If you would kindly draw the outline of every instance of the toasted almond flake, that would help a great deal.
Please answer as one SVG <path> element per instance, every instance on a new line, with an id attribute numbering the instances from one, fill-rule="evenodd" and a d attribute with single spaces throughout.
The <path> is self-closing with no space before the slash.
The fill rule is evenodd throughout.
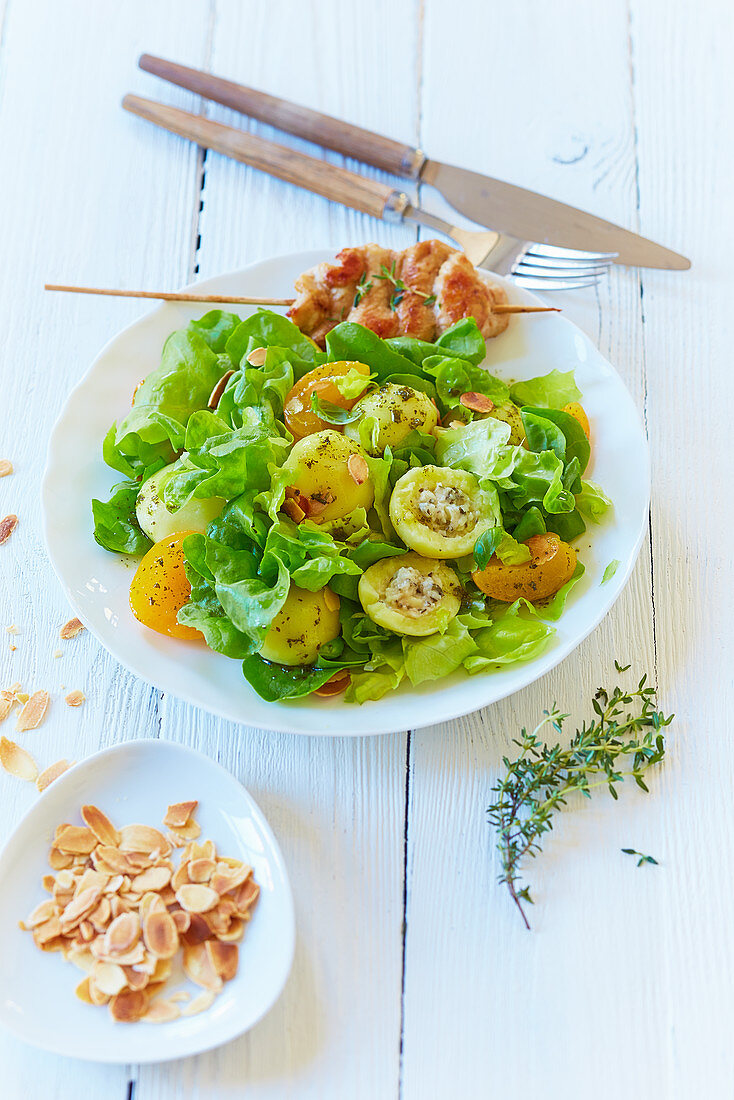
<path id="1" fill-rule="evenodd" d="M 28 930 L 46 922 L 56 915 L 56 907 L 54 901 L 50 899 L 47 899 L 38 904 L 25 920 L 24 925 L 25 930 Z"/>
<path id="2" fill-rule="evenodd" d="M 80 876 L 76 879 L 75 890 L 75 894 L 78 895 L 83 891 L 90 888 L 97 889 L 102 892 L 107 885 L 110 876 L 95 869 L 88 867 L 84 867 Z"/>
<path id="3" fill-rule="evenodd" d="M 120 838 L 119 847 L 122 852 L 145 853 L 150 853 L 157 850 L 161 854 L 169 855 L 170 851 L 170 846 L 164 836 L 156 829 L 146 825 L 134 824 L 123 827 L 120 831 Z"/>
<path id="4" fill-rule="evenodd" d="M 163 983 L 169 978 L 172 972 L 172 963 L 170 958 L 161 958 L 156 959 L 154 971 L 151 978 L 151 986 L 155 983 Z"/>
<path id="5" fill-rule="evenodd" d="M 165 911 L 165 905 L 159 894 L 151 891 L 144 894 L 140 902 L 139 911 L 141 921 L 144 921 L 148 915 L 153 912 L 161 912 Z"/>
<path id="6" fill-rule="evenodd" d="M 103 896 L 97 906 L 89 915 L 88 919 L 97 933 L 102 933 L 106 930 L 111 918 L 111 905 L 109 897 Z"/>
<path id="7" fill-rule="evenodd" d="M 216 997 L 216 993 L 212 991 L 204 991 L 198 995 L 187 1005 L 181 1011 L 181 1016 L 192 1016 L 200 1013 L 211 1007 Z"/>
<path id="8" fill-rule="evenodd" d="M 53 892 L 54 887 L 56 882 L 55 876 L 49 874 L 42 877 L 42 887 L 50 893 Z"/>
<path id="9" fill-rule="evenodd" d="M 169 996 L 168 1000 L 173 1003 L 179 1003 L 186 1002 L 190 1000 L 190 994 L 186 991 L 177 991 Z"/>
<path id="10" fill-rule="evenodd" d="M 203 943 L 193 946 L 184 946 L 183 957 L 183 963 L 184 971 L 191 980 L 204 988 L 217 992 L 222 988 L 222 980 L 216 972 Z"/>
<path id="11" fill-rule="evenodd" d="M 181 935 L 182 942 L 189 946 L 195 946 L 202 943 L 211 936 L 211 930 L 203 917 L 198 914 L 189 914 L 189 927 Z"/>
<path id="12" fill-rule="evenodd" d="M 61 870 L 71 867 L 73 863 L 73 856 L 61 852 L 57 849 L 52 847 L 49 852 L 48 861 L 53 870 Z"/>
<path id="13" fill-rule="evenodd" d="M 83 920 L 79 926 L 79 931 L 83 940 L 86 942 L 90 942 L 95 937 L 96 931 L 94 927 L 89 920 Z"/>
<path id="14" fill-rule="evenodd" d="M 43 945 L 57 938 L 61 932 L 61 924 L 58 916 L 54 915 L 49 919 L 32 929 L 34 941 L 39 945 Z"/>
<path id="15" fill-rule="evenodd" d="M 346 690 L 352 680 L 348 672 L 337 672 L 328 681 L 319 688 L 314 690 L 312 694 L 322 697 L 332 697 Z"/>
<path id="16" fill-rule="evenodd" d="M 26 704 L 30 697 L 28 693 L 17 691 L 15 695 L 16 701 L 22 705 Z"/>
<path id="17" fill-rule="evenodd" d="M 177 952 L 179 945 L 179 935 L 177 927 L 171 915 L 166 911 L 156 911 L 148 913 L 143 922 L 143 936 L 149 951 L 159 959 L 169 959 Z"/>
<path id="18" fill-rule="evenodd" d="M 0 462 L 0 477 L 4 477 L 12 474 L 14 470 L 12 463 L 6 459 L 2 459 Z"/>
<path id="19" fill-rule="evenodd" d="M 185 846 L 185 841 L 184 841 L 173 833 L 169 831 L 166 835 L 168 840 L 172 847 L 180 848 Z"/>
<path id="20" fill-rule="evenodd" d="M 85 917 L 95 906 L 101 894 L 101 887 L 90 887 L 79 894 L 65 907 L 60 917 L 63 928 L 68 929 Z"/>
<path id="21" fill-rule="evenodd" d="M 318 516 L 326 509 L 331 501 L 322 501 L 313 497 L 305 497 L 301 496 L 298 501 L 299 505 L 303 510 L 307 518 Z"/>
<path id="22" fill-rule="evenodd" d="M 25 731 L 37 728 L 44 720 L 50 701 L 50 697 L 48 691 L 37 691 L 32 694 L 21 710 L 16 723 L 16 730 Z"/>
<path id="23" fill-rule="evenodd" d="M 195 820 L 191 819 L 185 825 L 180 828 L 173 829 L 170 831 L 183 840 L 189 841 L 197 839 L 201 833 L 201 826 Z"/>
<path id="24" fill-rule="evenodd" d="M 190 914 L 183 910 L 178 909 L 171 912 L 171 916 L 180 935 L 188 931 L 191 923 L 191 914 Z"/>
<path id="25" fill-rule="evenodd" d="M 3 691 L 0 695 L 0 722 L 4 721 L 7 717 L 14 704 L 15 700 L 14 697 L 7 692 Z"/>
<path id="26" fill-rule="evenodd" d="M 288 516 L 294 523 L 299 524 L 306 518 L 306 512 L 295 500 L 289 499 L 285 499 L 280 510 Z"/>
<path id="27" fill-rule="evenodd" d="M 156 998 L 150 1005 L 144 1014 L 141 1018 L 142 1022 L 153 1023 L 166 1023 L 178 1018 L 181 1014 L 181 1011 L 176 1004 L 169 999 Z"/>
<path id="28" fill-rule="evenodd" d="M 18 523 L 18 517 L 13 514 L 9 514 L 0 521 L 0 544 L 1 544 L 7 541 L 15 529 Z"/>
<path id="29" fill-rule="evenodd" d="M 84 626 L 78 618 L 72 618 L 63 625 L 60 630 L 60 637 L 65 640 L 68 640 L 76 636 L 86 628 Z"/>
<path id="30" fill-rule="evenodd" d="M 260 367 L 264 365 L 267 354 L 267 349 L 264 347 L 259 347 L 252 350 L 246 357 L 247 361 L 251 366 Z"/>
<path id="31" fill-rule="evenodd" d="M 91 804 L 86 804 L 81 807 L 81 817 L 87 827 L 94 835 L 102 846 L 108 846 L 116 848 L 120 841 L 120 834 L 106 815 L 97 807 Z"/>
<path id="32" fill-rule="evenodd" d="M 367 480 L 369 473 L 369 467 L 364 457 L 358 454 L 351 454 L 347 462 L 347 467 L 352 480 L 358 485 L 362 484 Z"/>
<path id="33" fill-rule="evenodd" d="M 169 827 L 178 829 L 186 825 L 189 819 L 197 808 L 198 804 L 198 800 L 192 800 L 169 805 L 165 816 L 163 820 L 163 824 Z"/>
<path id="34" fill-rule="evenodd" d="M 206 885 L 194 884 L 182 885 L 176 892 L 176 898 L 181 908 L 191 913 L 203 913 L 207 912 L 216 906 L 219 900 L 219 896 L 215 891 Z"/>
<path id="35" fill-rule="evenodd" d="M 469 391 L 461 394 L 459 400 L 461 405 L 475 412 L 486 413 L 490 412 L 495 406 L 493 402 L 485 395 L 474 391 Z"/>
<path id="36" fill-rule="evenodd" d="M 90 975 L 88 985 L 88 990 L 91 1002 L 94 1006 L 101 1006 L 107 1004 L 110 1000 L 109 996 L 97 988 L 93 980 Z"/>
<path id="37" fill-rule="evenodd" d="M 74 854 L 90 854 L 97 845 L 97 839 L 91 829 L 81 826 L 68 825 L 54 837 L 54 846 L 63 852 Z"/>
<path id="38" fill-rule="evenodd" d="M 224 373 L 215 385 L 212 390 L 207 403 L 208 409 L 216 409 L 226 388 L 228 381 L 235 372 L 232 368 Z"/>
<path id="39" fill-rule="evenodd" d="M 335 611 L 339 609 L 340 605 L 339 596 L 326 586 L 323 590 L 324 602 L 328 610 Z"/>
<path id="40" fill-rule="evenodd" d="M 6 627 L 6 632 L 12 635 L 16 635 L 19 633 L 18 628 L 16 624 L 12 624 Z"/>
<path id="41" fill-rule="evenodd" d="M 226 982 L 232 979 L 237 972 L 239 956 L 239 947 L 233 943 L 220 942 L 216 940 L 207 940 L 204 946 L 214 970 L 221 979 Z"/>
<path id="42" fill-rule="evenodd" d="M 91 979 L 99 990 L 111 997 L 121 992 L 127 985 L 127 977 L 121 966 L 113 963 L 97 962 L 92 972 Z"/>
<path id="43" fill-rule="evenodd" d="M 113 1019 L 117 1022 L 133 1022 L 141 1018 L 147 1009 L 148 997 L 145 990 L 132 990 L 118 993 L 110 1002 L 110 1012 Z"/>
<path id="44" fill-rule="evenodd" d="M 260 886 L 255 882 L 253 878 L 248 878 L 238 889 L 234 897 L 237 907 L 238 914 L 242 916 L 246 916 L 251 908 L 255 905 L 259 897 L 260 891 Z"/>
<path id="45" fill-rule="evenodd" d="M 68 694 L 65 698 L 66 704 L 71 707 L 79 707 L 85 702 L 86 697 L 82 691 L 77 689 Z"/>
<path id="46" fill-rule="evenodd" d="M 219 865 L 216 873 L 212 877 L 210 883 L 211 888 L 221 895 L 234 890 L 245 882 L 252 874 L 252 868 L 247 865 L 243 864 L 238 868 L 233 868 L 227 867 L 223 869 Z"/>
<path id="47" fill-rule="evenodd" d="M 100 845 L 93 854 L 93 860 L 98 866 L 101 862 L 106 868 L 116 874 L 126 875 L 131 873 L 135 873 L 135 869 L 131 864 L 127 856 L 119 851 L 115 845 Z"/>
<path id="48" fill-rule="evenodd" d="M 69 761 L 64 758 L 47 767 L 37 778 L 36 783 L 38 791 L 42 793 L 49 785 L 70 767 Z"/>
<path id="49" fill-rule="evenodd" d="M 140 933 L 140 921 L 137 914 L 131 912 L 122 914 L 113 919 L 106 931 L 104 947 L 107 954 L 121 954 L 126 953 L 137 943 Z"/>
<path id="50" fill-rule="evenodd" d="M 0 740 L 0 765 L 9 773 L 22 780 L 34 782 L 38 775 L 38 769 L 35 761 L 29 753 L 14 742 L 2 736 Z"/>
<path id="51" fill-rule="evenodd" d="M 75 990 L 76 997 L 85 1003 L 90 1005 L 94 1004 L 90 995 L 90 980 L 88 976 L 79 983 Z"/>
<path id="52" fill-rule="evenodd" d="M 149 982 L 150 978 L 149 974 L 133 967 L 124 967 L 128 986 L 132 990 L 140 990 L 146 988 Z"/>
<path id="53" fill-rule="evenodd" d="M 171 869 L 163 866 L 155 866 L 145 870 L 133 878 L 131 884 L 132 890 L 141 894 L 148 892 L 159 892 L 170 882 L 171 876 Z"/>
<path id="54" fill-rule="evenodd" d="M 230 922 L 227 931 L 219 934 L 218 939 L 222 942 L 227 943 L 236 942 L 242 939 L 244 932 L 245 922 L 240 918 L 233 918 Z"/>
<path id="55" fill-rule="evenodd" d="M 204 884 L 208 883 L 217 866 L 212 860 L 200 858 L 191 861 L 186 865 L 188 870 L 188 876 L 191 883 Z"/>

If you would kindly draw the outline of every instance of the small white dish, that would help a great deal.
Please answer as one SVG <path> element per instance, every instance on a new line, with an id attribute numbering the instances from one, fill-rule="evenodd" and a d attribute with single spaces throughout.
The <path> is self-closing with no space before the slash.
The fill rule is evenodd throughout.
<path id="1" fill-rule="evenodd" d="M 126 415 L 135 385 L 158 364 L 165 339 L 174 330 L 207 312 L 207 306 L 167 302 L 113 338 L 70 396 L 51 435 L 42 492 L 46 544 L 53 567 L 81 620 L 119 661 L 152 685 L 230 720 L 275 731 L 338 736 L 356 736 L 426 726 L 455 718 L 508 696 L 540 678 L 572 652 L 605 616 L 628 581 L 647 528 L 650 484 L 648 448 L 640 416 L 620 376 L 579 329 L 559 314 L 513 318 L 506 332 L 489 342 L 485 367 L 507 380 L 521 380 L 557 370 L 573 370 L 592 424 L 592 462 L 586 476 L 598 482 L 615 503 L 613 518 L 587 532 L 576 544 L 587 572 L 574 590 L 548 648 L 534 660 L 471 677 L 463 673 L 415 688 L 405 685 L 380 700 L 359 706 L 336 699 L 312 697 L 288 703 L 267 703 L 243 679 L 240 663 L 215 653 L 202 644 L 163 637 L 141 625 L 129 611 L 129 587 L 137 561 L 110 554 L 94 542 L 90 498 L 109 499 L 111 485 L 121 478 L 102 462 L 102 441 L 112 421 Z M 329 257 L 323 252 L 304 252 L 276 258 L 195 284 L 196 293 L 283 296 L 300 272 Z M 510 302 L 540 304 L 538 297 L 495 275 L 491 277 L 507 289 Z M 601 587 L 604 570 L 613 559 L 620 562 L 613 576 Z M 231 307 L 240 317 L 248 316 L 256 307 Z"/>
<path id="2" fill-rule="evenodd" d="M 281 852 L 261 811 L 241 784 L 218 764 L 202 754 L 171 742 L 144 740 L 108 748 L 77 765 L 54 782 L 21 821 L 0 856 L 0 1023 L 26 1042 L 59 1054 L 92 1061 L 119 1063 L 158 1062 L 196 1054 L 238 1037 L 261 1019 L 279 997 L 291 968 L 295 939 L 293 900 Z M 240 968 L 207 1011 L 164 1024 L 114 1023 L 107 1008 L 87 1005 L 78 1000 L 73 992 L 84 974 L 57 953 L 42 953 L 18 923 L 46 896 L 40 881 L 49 871 L 47 856 L 55 827 L 62 822 L 81 823 L 79 808 L 87 802 L 99 806 L 115 824 L 142 823 L 160 827 L 169 803 L 198 798 L 196 817 L 202 828 L 202 839 L 213 839 L 219 853 L 249 862 L 262 891 L 240 945 Z"/>

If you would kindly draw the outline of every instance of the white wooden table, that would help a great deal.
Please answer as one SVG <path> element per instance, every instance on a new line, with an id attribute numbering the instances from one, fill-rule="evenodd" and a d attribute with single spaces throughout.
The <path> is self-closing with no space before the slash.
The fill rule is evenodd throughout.
<path id="1" fill-rule="evenodd" d="M 734 779 L 731 533 L 734 269 L 731 190 L 733 70 L 725 50 L 734 30 L 731 5 L 680 0 L 516 1 L 382 0 L 359 4 L 335 0 L 129 0 L 104 6 L 91 0 L 0 0 L 0 208 L 3 218 L 0 306 L 2 405 L 0 457 L 12 459 L 16 474 L 0 482 L 0 513 L 17 512 L 21 525 L 0 552 L 0 680 L 53 691 L 51 714 L 42 729 L 21 738 L 44 765 L 62 756 L 78 758 L 121 739 L 157 736 L 179 740 L 213 754 L 246 784 L 267 813 L 286 854 L 295 893 L 299 939 L 293 973 L 279 1004 L 249 1035 L 208 1055 L 162 1065 L 105 1067 L 47 1056 L 0 1034 L 2 1100 L 225 1098 L 472 1098 L 476 1097 L 719 1098 L 734 1091 L 732 792 Z M 118 102 L 128 89 L 197 111 L 200 102 L 137 71 L 136 58 L 146 50 L 219 72 L 420 145 L 436 156 L 535 188 L 630 226 L 693 257 L 688 275 L 617 270 L 595 290 L 562 297 L 563 309 L 619 367 L 646 418 L 654 461 L 651 533 L 629 587 L 606 621 L 560 668 L 514 698 L 449 725 L 377 738 L 323 740 L 271 734 L 217 720 L 152 690 L 119 667 L 87 633 L 53 656 L 68 610 L 42 547 L 39 488 L 48 432 L 67 394 L 104 341 L 144 311 L 143 303 L 44 295 L 44 280 L 169 288 L 296 248 L 330 248 L 376 239 L 402 247 L 414 241 L 413 229 L 388 227 L 190 146 L 123 113 Z M 605 795 L 566 814 L 531 873 L 537 902 L 529 935 L 495 880 L 497 867 L 485 811 L 500 759 L 514 734 L 555 700 L 576 714 L 598 684 L 614 679 L 615 656 L 658 679 L 663 707 L 677 712 L 666 763 L 646 796 L 630 788 L 615 806 Z M 37 795 L 35 789 L 0 773 L 0 831 L 4 837 Z M 661 865 L 640 868 L 619 850 L 627 845 L 653 854 Z M 76 711 L 63 705 L 63 686 L 84 689 L 88 702 Z M 440 199 L 426 188 L 421 201 L 440 213 Z"/>

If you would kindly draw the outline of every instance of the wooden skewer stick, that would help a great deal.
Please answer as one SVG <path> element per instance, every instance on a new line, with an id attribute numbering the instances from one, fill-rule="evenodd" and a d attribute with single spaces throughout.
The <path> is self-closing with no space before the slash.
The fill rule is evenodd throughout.
<path id="1" fill-rule="evenodd" d="M 153 299 L 169 301 L 180 301 L 210 303 L 268 305 L 290 306 L 295 302 L 295 298 L 268 298 L 248 296 L 214 295 L 200 295 L 182 292 L 159 292 L 87 287 L 54 284 L 45 284 L 44 290 L 97 295 Z M 529 306 L 514 304 L 497 304 L 492 307 L 495 314 L 514 314 L 544 312 L 561 312 L 558 307 Z"/>
<path id="2" fill-rule="evenodd" d="M 494 314 L 514 314 L 544 312 L 561 312 L 559 307 L 528 306 L 516 304 L 495 304 L 491 307 Z"/>
<path id="3" fill-rule="evenodd" d="M 209 303 L 223 303 L 269 305 L 292 305 L 295 298 L 268 298 L 248 296 L 218 295 L 209 294 L 199 295 L 183 292 L 158 292 L 101 288 L 75 286 L 51 284 L 45 284 L 44 290 L 87 294 L 152 299 Z"/>

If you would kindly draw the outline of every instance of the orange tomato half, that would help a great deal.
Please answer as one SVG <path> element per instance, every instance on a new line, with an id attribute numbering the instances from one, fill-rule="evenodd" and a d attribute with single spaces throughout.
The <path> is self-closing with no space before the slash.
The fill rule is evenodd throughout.
<path id="1" fill-rule="evenodd" d="M 191 587 L 185 573 L 184 565 L 183 540 L 191 531 L 183 531 L 172 535 L 156 543 L 146 554 L 139 564 L 130 586 L 130 606 L 135 617 L 146 626 L 164 635 L 182 639 L 202 639 L 202 632 L 177 622 L 177 613 L 190 597 Z"/>
<path id="2" fill-rule="evenodd" d="M 339 431 L 338 426 L 327 423 L 318 417 L 311 407 L 311 396 L 315 391 L 321 400 L 330 402 L 346 410 L 351 410 L 360 397 L 349 400 L 343 397 L 332 380 L 334 377 L 346 375 L 352 368 L 368 378 L 371 369 L 365 364 L 354 361 L 338 361 L 320 365 L 303 376 L 288 393 L 284 407 L 284 422 L 296 441 L 328 427 Z"/>
<path id="3" fill-rule="evenodd" d="M 590 436 L 590 425 L 587 414 L 582 405 L 576 402 L 571 402 L 563 407 L 563 411 L 572 416 L 581 426 L 588 440 Z"/>

